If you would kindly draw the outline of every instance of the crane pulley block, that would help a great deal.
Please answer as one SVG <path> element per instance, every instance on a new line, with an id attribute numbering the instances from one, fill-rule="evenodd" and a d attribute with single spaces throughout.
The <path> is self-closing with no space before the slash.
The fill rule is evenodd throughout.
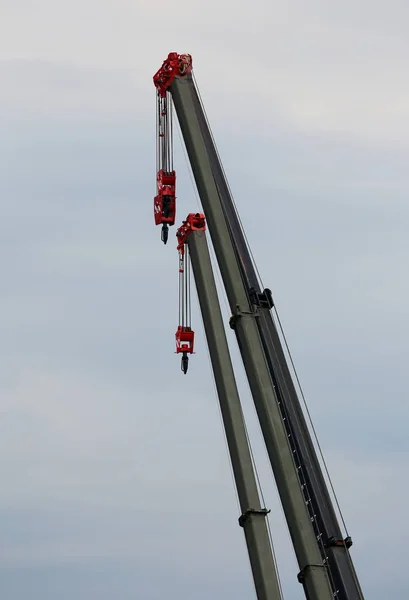
<path id="1" fill-rule="evenodd" d="M 161 97 L 165 97 L 168 89 L 176 76 L 183 76 L 192 71 L 192 58 L 190 54 L 179 54 L 175 52 L 171 52 L 165 60 L 160 68 L 154 76 L 153 79 L 154 84 L 158 91 L 158 93 Z"/>
<path id="2" fill-rule="evenodd" d="M 194 332 L 191 327 L 185 326 L 178 326 L 175 336 L 176 340 L 176 353 L 183 353 L 194 354 Z"/>
<path id="3" fill-rule="evenodd" d="M 188 369 L 189 360 L 188 355 L 194 353 L 194 332 L 190 326 L 183 326 L 179 325 L 176 332 L 175 336 L 176 340 L 176 354 L 182 353 L 181 365 L 181 369 L 184 374 L 186 374 Z"/>
<path id="4" fill-rule="evenodd" d="M 154 217 L 156 225 L 164 224 L 173 225 L 175 221 L 176 207 L 176 197 L 175 193 L 176 183 L 176 171 L 167 172 L 161 169 L 157 174 L 157 194 L 154 199 Z"/>

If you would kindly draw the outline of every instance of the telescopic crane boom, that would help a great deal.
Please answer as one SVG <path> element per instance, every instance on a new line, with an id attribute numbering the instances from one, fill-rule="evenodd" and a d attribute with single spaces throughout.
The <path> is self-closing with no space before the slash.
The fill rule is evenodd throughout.
<path id="1" fill-rule="evenodd" d="M 232 314 L 229 325 L 234 329 L 286 518 L 299 567 L 298 580 L 302 583 L 307 600 L 363 600 L 363 596 L 349 551 L 352 542 L 349 536 L 344 539 L 312 441 L 276 326 L 271 313 L 273 302 L 271 291 L 260 287 L 255 266 L 251 256 L 193 77 L 191 56 L 171 53 L 153 78 L 159 102 L 165 98 L 173 101 L 204 212 Z"/>
<path id="2" fill-rule="evenodd" d="M 185 256 L 189 255 L 192 265 L 211 360 L 228 447 L 240 505 L 242 514 L 238 522 L 244 531 L 251 566 L 258 600 L 281 600 L 280 587 L 265 517 L 268 512 L 261 504 L 243 415 L 226 336 L 205 234 L 205 219 L 202 213 L 190 213 L 177 232 L 178 250 L 185 248 Z"/>

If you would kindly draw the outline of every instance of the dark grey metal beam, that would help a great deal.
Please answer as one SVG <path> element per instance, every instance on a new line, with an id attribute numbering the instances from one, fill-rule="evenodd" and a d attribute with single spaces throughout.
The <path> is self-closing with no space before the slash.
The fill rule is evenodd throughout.
<path id="1" fill-rule="evenodd" d="M 297 394 L 271 311 L 265 308 L 259 308 L 260 316 L 257 322 L 266 357 L 276 390 L 290 443 L 304 488 L 304 494 L 308 502 L 309 511 L 316 536 L 321 540 L 321 556 L 327 561 L 336 600 L 363 600 L 363 595 L 349 551 L 350 540 L 343 541 L 341 529 L 327 487 Z M 243 280 L 249 294 L 251 287 L 256 294 L 261 293 L 257 275 L 238 217 L 214 142 L 203 112 L 203 107 L 199 106 L 196 110 L 200 120 L 206 124 L 201 129 L 224 213 L 236 252 Z"/>
<path id="2" fill-rule="evenodd" d="M 281 594 L 266 522 L 266 510 L 261 505 L 239 396 L 227 341 L 206 238 L 205 231 L 192 231 L 189 236 L 187 242 L 210 355 L 231 461 L 242 514 L 239 521 L 244 530 L 255 587 L 258 600 L 281 600 Z"/>
<path id="3" fill-rule="evenodd" d="M 266 358 L 275 387 L 290 444 L 298 469 L 315 534 L 320 540 L 321 556 L 327 562 L 331 576 L 332 587 L 337 600 L 363 600 L 363 595 L 350 554 L 348 541 L 343 542 L 340 527 L 305 419 L 284 353 L 274 320 L 270 310 L 265 308 L 259 308 L 260 317 L 257 322 Z M 251 287 L 257 295 L 261 292 L 253 263 L 224 174 L 200 101 L 195 108 L 196 115 L 201 125 L 201 131 L 222 207 L 232 240 L 242 277 L 249 295 Z"/>
<path id="4" fill-rule="evenodd" d="M 304 498 L 295 464 L 280 411 L 279 403 L 270 373 L 256 321 L 259 315 L 249 303 L 247 290 L 240 267 L 240 257 L 236 253 L 225 217 L 204 137 L 204 130 L 208 128 L 203 118 L 200 102 L 191 75 L 182 78 L 176 77 L 170 89 L 203 208 L 207 219 L 209 230 L 235 322 L 236 335 L 278 489 L 303 580 L 304 589 L 308 600 L 333 600 L 333 594 L 326 566 L 323 561 Z"/>
<path id="5" fill-rule="evenodd" d="M 350 540 L 342 541 L 342 533 L 338 521 L 298 397 L 281 343 L 273 317 L 269 309 L 260 307 L 257 323 L 266 358 L 275 388 L 290 444 L 302 484 L 305 498 L 308 502 L 308 509 L 315 534 L 320 541 L 321 556 L 328 564 L 335 600 L 363 600 L 363 595 L 349 551 Z M 255 268 L 238 217 L 216 148 L 200 102 L 195 104 L 195 112 L 201 126 L 201 131 L 227 225 L 229 230 L 242 278 L 249 296 L 251 287 L 256 294 L 261 293 Z"/>

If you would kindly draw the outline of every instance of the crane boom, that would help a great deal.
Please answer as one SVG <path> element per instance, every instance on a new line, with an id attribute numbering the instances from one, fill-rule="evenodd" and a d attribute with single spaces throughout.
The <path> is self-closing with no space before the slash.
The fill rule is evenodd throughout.
<path id="1" fill-rule="evenodd" d="M 261 290 L 250 251 L 245 238 L 192 74 L 191 56 L 171 53 L 153 79 L 160 98 L 169 93 L 172 97 L 211 237 L 232 313 L 230 324 L 235 331 L 262 431 L 300 569 L 298 579 L 303 584 L 307 600 L 364 600 L 349 551 L 351 538 L 343 539 L 338 521 L 304 416 L 271 311 L 273 302 L 270 290 Z"/>
<path id="2" fill-rule="evenodd" d="M 188 246 L 195 281 L 220 405 L 241 511 L 239 524 L 243 527 L 258 600 L 281 600 L 280 586 L 276 570 L 265 517 L 268 511 L 261 504 L 243 415 L 225 331 L 205 233 L 205 224 L 204 215 L 191 213 L 178 231 L 179 248 L 181 243 Z"/>

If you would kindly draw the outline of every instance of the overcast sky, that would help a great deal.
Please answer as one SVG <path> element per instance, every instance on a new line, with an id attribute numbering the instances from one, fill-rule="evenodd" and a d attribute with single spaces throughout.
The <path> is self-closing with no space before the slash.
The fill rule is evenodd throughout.
<path id="1" fill-rule="evenodd" d="M 169 245 L 163 246 L 151 212 L 155 185 L 155 94 L 151 78 L 169 51 L 192 53 L 195 74 L 245 228 L 265 285 L 272 289 L 354 545 L 352 553 L 367 599 L 402 598 L 408 596 L 407 567 L 408 422 L 409 252 L 409 155 L 409 8 L 404 0 L 345 2 L 254 0 L 246 6 L 230 1 L 152 3 L 147 0 L 0 0 L 0 240 L 0 330 L 1 334 L 0 391 L 0 596 L 2 600 L 164 600 L 250 599 L 255 597 L 242 531 L 237 524 L 239 514 L 200 317 L 196 307 L 197 351 L 184 378 L 174 351 L 174 334 L 177 324 L 177 254 L 172 230 Z M 303 599 L 287 531 L 257 427 L 239 359 L 238 377 L 261 474 L 285 595 L 289 600 Z M 178 221 L 199 207 L 180 139 L 176 135 L 175 156 L 178 178 Z"/>

